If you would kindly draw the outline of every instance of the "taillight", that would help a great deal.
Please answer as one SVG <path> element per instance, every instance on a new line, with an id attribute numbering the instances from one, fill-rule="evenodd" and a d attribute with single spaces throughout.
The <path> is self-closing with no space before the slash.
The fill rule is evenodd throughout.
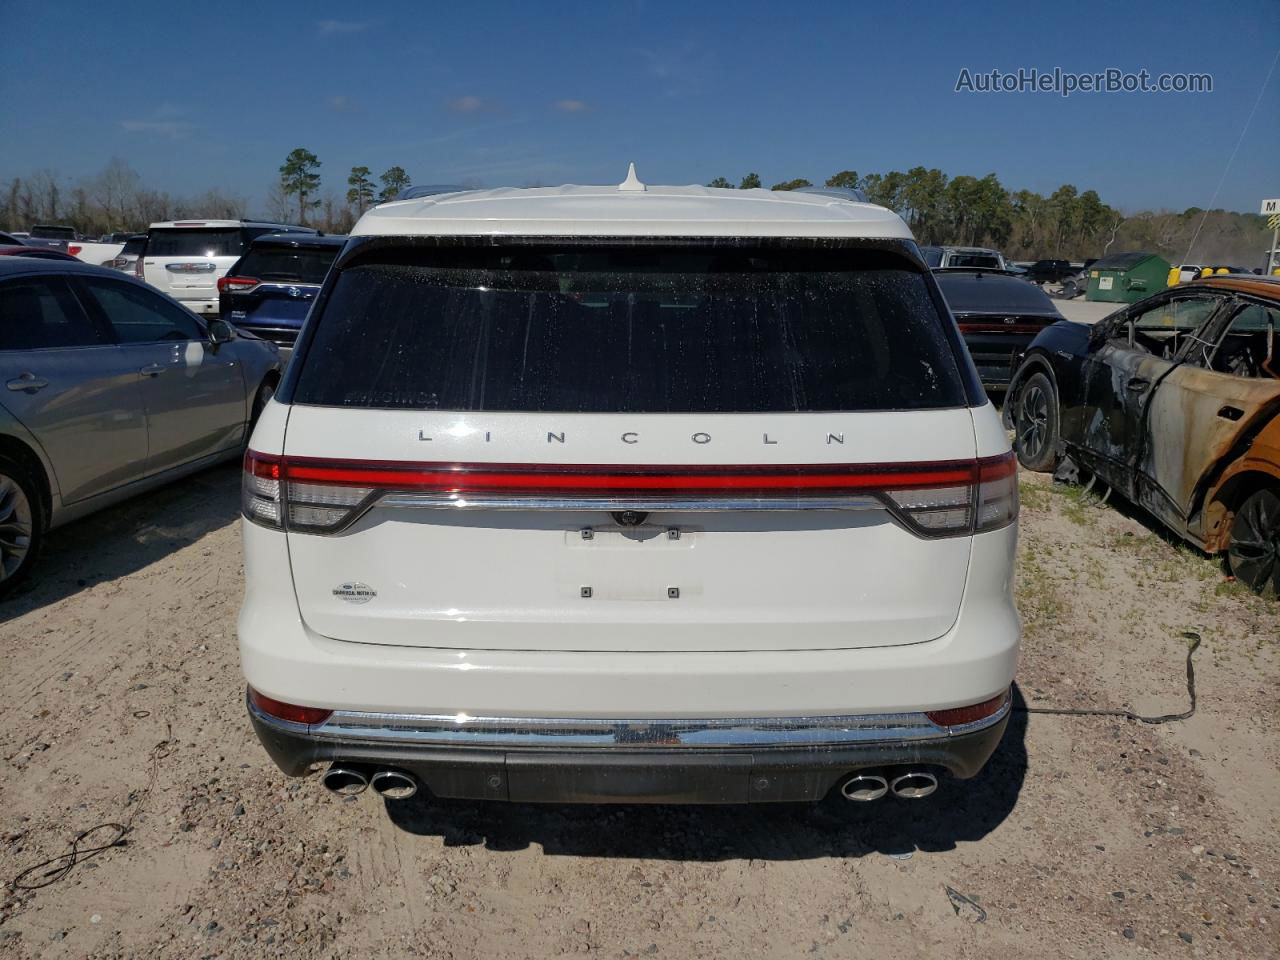
<path id="1" fill-rule="evenodd" d="M 1010 690 L 1005 691 L 990 699 L 977 704 L 941 710 L 926 711 L 926 716 L 936 725 L 946 727 L 962 725 L 977 722 L 993 716 L 1003 709 L 1009 700 Z"/>
<path id="2" fill-rule="evenodd" d="M 396 493 L 424 505 L 461 508 L 593 510 L 732 509 L 774 510 L 833 509 L 878 501 L 916 534 L 927 537 L 955 536 L 996 529 L 1012 522 L 1017 516 L 1016 461 L 1012 454 L 974 460 L 900 464 L 827 464 L 760 466 L 646 466 L 420 463 L 282 458 L 249 451 L 245 457 L 243 516 L 262 525 L 313 532 L 333 532 L 346 526 L 383 496 Z"/>
<path id="3" fill-rule="evenodd" d="M 1017 518 L 1019 507 L 1017 476 L 1017 462 L 1014 454 L 1010 452 L 1004 455 L 979 461 L 977 500 L 977 514 L 974 531 L 979 532 L 996 529 L 1009 525 Z"/>
<path id="4" fill-rule="evenodd" d="M 217 280 L 217 288 L 219 293 L 247 292 L 261 283 L 257 278 L 234 276 L 225 276 Z"/>
<path id="5" fill-rule="evenodd" d="M 78 256 L 83 248 L 82 246 L 72 244 L 67 246 L 67 252 L 72 256 Z"/>
<path id="6" fill-rule="evenodd" d="M 283 528 L 282 476 L 282 458 L 265 455 L 249 450 L 245 454 L 242 478 L 242 513 L 247 519 L 266 526 Z"/>
<path id="7" fill-rule="evenodd" d="M 267 697 L 249 686 L 247 696 L 253 705 L 261 711 L 273 717 L 298 724 L 313 725 L 324 723 L 333 713 L 332 709 L 309 707 L 292 704 Z"/>

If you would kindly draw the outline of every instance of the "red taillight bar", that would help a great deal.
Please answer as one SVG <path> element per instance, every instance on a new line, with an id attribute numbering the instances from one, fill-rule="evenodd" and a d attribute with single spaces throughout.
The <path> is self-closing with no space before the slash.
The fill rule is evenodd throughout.
<path id="1" fill-rule="evenodd" d="M 979 476 L 979 482 L 985 483 L 1003 479 L 1016 474 L 1018 469 L 1018 465 L 1015 454 L 1011 451 L 1004 454 L 992 457 L 982 458 L 977 461 Z"/>
<path id="2" fill-rule="evenodd" d="M 980 459 L 923 463 L 856 464 L 794 464 L 770 466 L 669 466 L 427 463 L 280 458 L 249 452 L 244 467 L 258 477 L 307 483 L 456 494 L 506 492 L 550 492 L 558 491 L 616 493 L 631 491 L 671 493 L 732 491 L 747 492 L 902 490 L 968 485 L 1007 477 L 1017 470 L 1012 454 Z"/>
<path id="3" fill-rule="evenodd" d="M 942 710 L 926 711 L 926 716 L 936 725 L 946 727 L 972 723 L 993 716 L 1003 708 L 1010 696 L 1010 691 L 1006 690 L 996 696 L 977 704 Z"/>
<path id="4" fill-rule="evenodd" d="M 301 706 L 273 699 L 249 687 L 248 696 L 251 703 L 261 711 L 273 717 L 295 723 L 311 725 L 321 724 L 329 718 L 333 711 L 330 709 Z"/>
<path id="5" fill-rule="evenodd" d="M 259 284 L 260 280 L 257 278 L 234 276 L 225 276 L 217 280 L 217 288 L 219 293 L 225 292 L 239 288 L 251 288 Z"/>

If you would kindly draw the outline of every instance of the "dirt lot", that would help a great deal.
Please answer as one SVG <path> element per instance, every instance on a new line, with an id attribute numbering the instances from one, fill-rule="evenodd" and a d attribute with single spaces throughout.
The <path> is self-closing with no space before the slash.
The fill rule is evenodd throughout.
<path id="1" fill-rule="evenodd" d="M 1168 543 L 1132 516 L 1041 477 L 1025 477 L 1019 591 L 1027 630 L 1019 693 L 1031 707 L 1126 707 L 1147 715 L 1184 710 L 1187 632 L 1204 639 L 1196 658 L 1200 709 L 1191 720 L 1155 726 L 1108 718 L 1016 714 L 999 753 L 977 781 L 948 784 L 928 802 L 885 801 L 852 811 L 807 807 L 716 809 L 544 807 L 336 800 L 311 781 L 287 781 L 269 763 L 245 723 L 235 645 L 235 616 L 241 593 L 236 470 L 227 467 L 54 534 L 36 587 L 0 606 L 0 881 L 65 851 L 77 833 L 109 820 L 132 826 L 126 843 L 79 862 L 38 891 L 0 890 L 0 957 L 539 957 L 567 952 L 622 956 L 1014 957 L 1277 956 L 1280 952 L 1280 776 L 1275 738 L 1280 671 L 1280 606 L 1242 593 L 1213 563 Z M 81 842 L 89 848 L 112 840 L 106 827 Z"/>

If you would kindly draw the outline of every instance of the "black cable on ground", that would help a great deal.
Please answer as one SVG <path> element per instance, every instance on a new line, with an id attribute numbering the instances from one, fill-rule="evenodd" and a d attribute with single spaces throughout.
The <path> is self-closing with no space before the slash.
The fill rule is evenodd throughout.
<path id="1" fill-rule="evenodd" d="M 1013 711 L 1033 714 L 1041 714 L 1071 716 L 1103 716 L 1127 719 L 1148 724 L 1160 724 L 1188 719 L 1196 712 L 1197 698 L 1193 656 L 1201 645 L 1201 636 L 1193 632 L 1184 632 L 1181 637 L 1192 641 L 1186 657 L 1186 683 L 1189 700 L 1189 708 L 1181 713 L 1150 717 L 1142 716 L 1126 710 L 1078 708 L 1059 708 L 1015 706 Z"/>
<path id="2" fill-rule="evenodd" d="M 26 868 L 10 881 L 9 885 L 14 889 L 30 891 L 49 886 L 65 878 L 78 865 L 105 851 L 125 844 L 125 839 L 132 829 L 135 820 L 156 783 L 159 761 L 167 757 L 170 738 L 153 746 L 149 757 L 151 765 L 147 784 L 138 798 L 131 814 L 124 823 L 112 822 L 103 822 L 82 831 L 73 838 L 69 850 L 65 853 L 45 860 Z M 108 842 L 89 847 L 81 847 L 82 843 L 94 834 L 109 830 L 115 833 Z"/>

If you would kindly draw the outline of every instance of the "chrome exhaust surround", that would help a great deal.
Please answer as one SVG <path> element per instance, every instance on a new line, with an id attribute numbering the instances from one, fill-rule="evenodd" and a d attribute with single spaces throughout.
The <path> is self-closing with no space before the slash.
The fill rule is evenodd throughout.
<path id="1" fill-rule="evenodd" d="M 383 798 L 391 800 L 399 800 L 411 798 L 418 792 L 418 786 L 417 781 L 407 773 L 391 769 L 382 769 L 375 773 L 369 780 L 369 786 Z"/>
<path id="2" fill-rule="evenodd" d="M 909 771 L 893 777 L 889 787 L 894 796 L 903 799 L 922 799 L 929 796 L 937 790 L 938 784 L 936 776 L 930 773 L 922 771 Z"/>
<path id="3" fill-rule="evenodd" d="M 878 773 L 870 772 L 857 772 L 844 781 L 839 788 L 842 796 L 848 800 L 858 802 L 869 802 L 881 799 L 888 793 L 889 787 L 886 777 Z"/>
<path id="4" fill-rule="evenodd" d="M 345 796 L 353 796 L 362 793 L 369 785 L 369 779 L 364 771 L 355 767 L 346 767 L 334 764 L 323 775 L 322 782 L 325 788 L 336 795 Z"/>

